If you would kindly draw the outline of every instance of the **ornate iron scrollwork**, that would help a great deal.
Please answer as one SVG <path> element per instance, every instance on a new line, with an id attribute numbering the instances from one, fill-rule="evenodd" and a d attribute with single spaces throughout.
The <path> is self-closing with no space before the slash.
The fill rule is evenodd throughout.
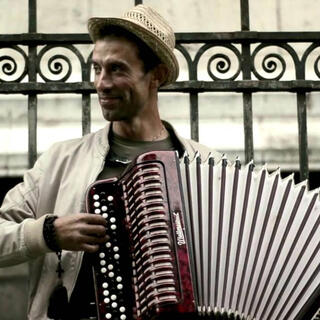
<path id="1" fill-rule="evenodd" d="M 301 61 L 301 62 L 303 66 L 304 73 L 304 77 L 305 77 L 306 69 L 307 69 L 306 64 L 308 59 L 315 50 L 320 48 L 320 44 L 316 43 L 313 43 L 307 48 L 302 56 Z M 320 59 L 320 52 L 317 58 L 316 58 L 314 62 L 313 69 L 317 77 L 320 78 L 320 71 L 319 67 Z"/>
<path id="2" fill-rule="evenodd" d="M 198 80 L 198 76 L 199 62 L 202 57 L 211 49 L 216 49 L 218 48 L 225 49 L 235 56 L 238 62 L 233 63 L 229 55 L 225 53 L 220 52 L 216 53 L 209 57 L 206 67 L 207 72 L 211 79 L 216 80 L 232 80 L 236 79 L 239 75 L 241 70 L 240 65 L 241 55 L 238 49 L 234 45 L 230 44 L 205 44 L 200 47 L 196 54 L 194 59 L 192 60 L 188 51 L 182 45 L 177 45 L 177 49 L 182 53 L 185 58 L 188 65 L 189 74 L 190 80 Z M 216 73 L 225 75 L 232 70 L 231 76 L 223 77 L 217 75 Z M 236 63 L 238 67 L 233 67 Z"/>
<path id="3" fill-rule="evenodd" d="M 60 75 L 61 77 L 54 79 L 48 77 L 44 75 L 41 65 L 42 61 L 47 53 L 51 53 L 48 51 L 54 50 L 58 48 L 67 49 L 76 55 L 80 63 L 81 72 L 82 76 L 82 80 L 85 72 L 86 64 L 84 60 L 83 56 L 79 50 L 75 46 L 71 45 L 63 46 L 59 46 L 47 45 L 39 52 L 37 60 L 37 69 L 38 73 L 41 77 L 41 78 L 47 82 L 67 82 L 72 74 L 73 70 L 73 66 L 72 66 L 75 62 L 70 60 L 70 58 L 66 55 L 60 54 L 55 54 L 48 59 L 47 66 L 49 71 L 52 75 L 56 76 Z"/>
<path id="4" fill-rule="evenodd" d="M 195 57 L 194 62 L 197 69 L 201 57 L 203 57 L 204 53 L 213 48 L 217 48 L 226 49 L 232 52 L 236 58 L 238 62 L 238 67 L 232 67 L 232 62 L 229 55 L 225 53 L 218 53 L 214 54 L 208 59 L 207 66 L 207 71 L 210 77 L 214 80 L 234 80 L 239 76 L 240 72 L 240 64 L 241 56 L 239 51 L 234 45 L 230 44 L 217 44 L 219 45 L 211 44 L 205 44 L 200 48 Z M 221 74 L 225 74 L 231 70 L 234 70 L 230 77 L 220 77 L 215 73 Z M 212 65 L 216 66 L 215 67 L 215 71 L 212 71 Z"/>
<path id="5" fill-rule="evenodd" d="M 285 58 L 279 53 L 269 53 L 264 56 L 261 63 L 263 71 L 269 74 L 271 74 L 270 77 L 266 77 L 261 74 L 257 69 L 256 65 L 256 61 L 258 54 L 262 54 L 263 50 L 269 47 L 276 47 L 284 49 L 289 55 L 292 59 L 294 63 L 295 70 L 295 74 L 299 73 L 300 64 L 298 56 L 296 52 L 290 45 L 286 44 L 274 44 L 268 43 L 270 44 L 261 44 L 256 47 L 251 56 L 251 61 L 252 71 L 256 78 L 260 80 L 280 80 L 286 72 L 287 66 L 287 62 Z M 274 76 L 271 75 L 274 74 Z"/>
<path id="6" fill-rule="evenodd" d="M 196 78 L 195 72 L 193 66 L 192 60 L 190 55 L 188 51 L 185 47 L 180 44 L 176 44 L 176 49 L 182 54 L 185 59 L 186 60 L 189 74 L 189 78 L 193 80 L 194 79 Z"/>
<path id="7" fill-rule="evenodd" d="M 23 49 L 22 50 L 19 46 L 13 45 L 12 46 L 2 47 L 1 50 L 5 50 L 8 52 L 6 49 L 12 50 L 16 52 L 22 56 L 24 65 L 23 69 L 20 75 L 15 75 L 18 71 L 18 63 L 16 59 L 12 56 L 11 56 L 7 53 L 3 55 L 0 55 L 0 82 L 20 82 L 24 79 L 27 74 L 28 71 L 27 66 L 27 56 Z M 14 77 L 13 78 L 12 80 L 6 79 L 5 78 L 5 77 L 10 78 Z"/>
<path id="8" fill-rule="evenodd" d="M 222 80 L 217 77 L 214 74 L 211 70 L 211 64 L 216 60 L 217 60 L 216 65 L 216 70 L 220 73 L 224 74 L 228 72 L 230 70 L 231 66 L 231 61 L 229 57 L 227 55 L 223 54 L 216 54 L 212 56 L 211 56 L 208 61 L 207 68 L 208 73 L 212 79 L 217 80 Z"/>

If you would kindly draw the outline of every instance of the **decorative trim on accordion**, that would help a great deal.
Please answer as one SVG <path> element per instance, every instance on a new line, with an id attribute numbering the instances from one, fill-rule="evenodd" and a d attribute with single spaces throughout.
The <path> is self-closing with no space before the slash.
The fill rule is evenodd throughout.
<path id="1" fill-rule="evenodd" d="M 320 203 L 318 190 L 308 191 L 306 182 L 295 185 L 292 176 L 282 179 L 279 170 L 270 174 L 265 167 L 257 171 L 252 162 L 242 167 L 238 159 L 232 164 L 224 157 L 216 163 L 211 157 L 202 161 L 198 154 L 191 160 L 187 155 L 180 162 L 175 151 L 157 151 L 140 155 L 121 178 L 98 181 L 89 188 L 87 196 L 87 211 L 104 215 L 107 220 L 111 241 L 101 248 L 94 261 L 94 270 L 97 289 L 98 312 L 100 319 L 112 318 L 127 319 L 149 319 L 168 314 L 183 318 L 201 316 L 213 319 L 264 320 L 310 319 L 320 305 Z M 120 287 L 116 279 L 122 279 Z M 113 267 L 110 277 L 109 265 Z"/>

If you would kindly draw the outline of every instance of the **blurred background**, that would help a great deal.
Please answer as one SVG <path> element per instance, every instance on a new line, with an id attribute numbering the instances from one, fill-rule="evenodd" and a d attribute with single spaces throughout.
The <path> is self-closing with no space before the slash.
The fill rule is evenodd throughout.
<path id="1" fill-rule="evenodd" d="M 241 62 L 239 54 L 243 49 L 241 41 L 232 41 L 232 37 L 238 30 L 240 39 L 246 38 L 245 29 L 262 33 L 272 33 L 274 40 L 261 47 L 259 39 L 250 45 L 251 53 L 255 52 L 254 69 L 249 75 L 252 80 L 266 80 L 268 90 L 259 90 L 250 93 L 249 101 L 252 106 L 252 142 L 254 158 L 257 167 L 267 163 L 270 171 L 280 166 L 285 174 L 299 171 L 299 132 L 297 100 L 297 90 L 291 90 L 288 81 L 297 81 L 297 71 L 295 57 L 300 61 L 306 56 L 304 78 L 309 89 L 315 87 L 319 89 L 303 91 L 306 109 L 307 139 L 301 142 L 306 147 L 311 188 L 318 186 L 320 145 L 320 121 L 319 57 L 320 49 L 316 44 L 309 55 L 304 54 L 314 42 L 303 37 L 310 32 L 313 39 L 320 28 L 320 2 L 312 0 L 248 0 L 249 17 L 246 28 L 241 17 L 241 3 L 247 1 L 233 0 L 146 0 L 142 2 L 153 7 L 168 20 L 176 33 L 198 33 L 211 34 L 216 45 L 208 48 L 200 57 L 197 67 L 197 80 L 210 85 L 210 91 L 196 91 L 198 128 L 194 134 L 190 101 L 191 84 L 188 90 L 180 90 L 179 84 L 160 93 L 159 105 L 162 118 L 172 123 L 182 136 L 197 138 L 201 142 L 227 154 L 232 161 L 237 155 L 245 162 L 245 144 L 244 102 L 243 91 L 237 91 L 231 81 L 251 80 L 239 71 Z M 0 0 L 0 125 L 0 204 L 6 191 L 19 182 L 30 164 L 28 153 L 30 149 L 30 135 L 28 124 L 30 120 L 30 93 L 15 88 L 12 94 L 4 86 L 27 83 L 29 79 L 25 72 L 27 45 L 10 41 L 30 31 L 28 0 Z M 37 0 L 36 32 L 43 34 L 86 34 L 86 20 L 93 16 L 120 16 L 138 1 L 128 0 L 111 1 L 95 0 L 71 0 L 65 1 Z M 57 141 L 79 137 L 83 134 L 83 95 L 78 93 L 55 93 L 50 91 L 37 95 L 37 138 L 32 147 L 37 156 Z M 54 84 L 67 76 L 67 83 L 83 82 L 82 67 L 76 52 L 63 45 L 50 48 L 40 44 L 35 51 L 42 57 L 37 67 L 40 72 L 34 81 Z M 0 270 L 0 320 L 25 319 L 28 268 L 24 265 Z M 97 100 L 90 87 L 85 93 L 90 96 L 88 100 L 91 117 L 90 131 L 95 131 L 105 125 Z M 181 50 L 176 49 L 180 65 L 178 82 L 192 80 L 187 62 Z M 200 41 L 181 43 L 187 51 L 191 60 L 196 58 L 204 43 Z M 86 61 L 90 55 L 92 47 L 88 42 L 74 45 Z M 287 90 L 273 89 L 269 80 L 286 82 Z M 60 59 L 58 65 L 50 67 L 50 58 L 55 55 L 63 55 L 68 59 Z M 298 41 L 285 41 L 285 32 L 293 33 Z M 285 46 L 279 46 L 276 33 L 282 36 L 282 42 L 291 47 L 294 53 Z M 220 36 L 227 40 L 219 44 L 217 40 Z M 270 58 L 263 67 L 264 61 L 269 54 Z M 216 81 L 222 84 L 219 91 Z M 71 64 L 72 73 L 68 75 Z"/>

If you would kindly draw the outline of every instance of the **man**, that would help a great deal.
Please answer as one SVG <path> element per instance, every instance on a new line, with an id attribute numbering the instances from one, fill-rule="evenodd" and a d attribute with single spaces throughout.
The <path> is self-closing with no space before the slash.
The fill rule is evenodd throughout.
<path id="1" fill-rule="evenodd" d="M 173 31 L 164 19 L 151 8 L 139 5 L 126 13 L 123 18 L 91 18 L 88 24 L 89 32 L 94 44 L 92 60 L 95 77 L 94 81 L 103 115 L 108 123 L 104 129 L 81 138 L 56 144 L 40 157 L 34 167 L 25 174 L 23 183 L 9 191 L 0 210 L 0 266 L 7 266 L 29 261 L 30 267 L 28 319 L 47 319 L 48 306 L 50 317 L 70 319 L 82 319 L 94 317 L 90 304 L 94 298 L 91 284 L 90 263 L 87 255 L 98 250 L 99 245 L 110 239 L 105 230 L 106 221 L 100 215 L 85 214 L 85 194 L 89 185 L 96 180 L 113 176 L 119 176 L 126 166 L 137 155 L 148 150 L 177 150 L 181 156 L 184 152 L 192 154 L 198 151 L 205 157 L 212 151 L 193 141 L 184 139 L 177 135 L 169 124 L 161 121 L 157 103 L 158 90 L 160 86 L 174 82 L 178 75 L 178 64 L 173 52 L 175 41 Z M 58 285 L 62 283 L 67 291 L 69 303 L 63 302 L 64 292 Z M 63 272 L 56 272 L 57 266 L 62 267 Z M 213 154 L 219 158 L 218 152 Z"/>

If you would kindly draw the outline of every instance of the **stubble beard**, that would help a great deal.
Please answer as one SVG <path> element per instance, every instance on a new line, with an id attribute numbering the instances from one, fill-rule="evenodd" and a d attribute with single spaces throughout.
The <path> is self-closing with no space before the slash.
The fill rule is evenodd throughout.
<path id="1" fill-rule="evenodd" d="M 104 119 L 111 122 L 116 121 L 120 121 L 129 122 L 137 116 L 139 112 L 138 113 L 138 108 L 133 107 L 135 106 L 118 105 L 117 107 L 108 109 L 101 106 L 102 112 Z"/>

